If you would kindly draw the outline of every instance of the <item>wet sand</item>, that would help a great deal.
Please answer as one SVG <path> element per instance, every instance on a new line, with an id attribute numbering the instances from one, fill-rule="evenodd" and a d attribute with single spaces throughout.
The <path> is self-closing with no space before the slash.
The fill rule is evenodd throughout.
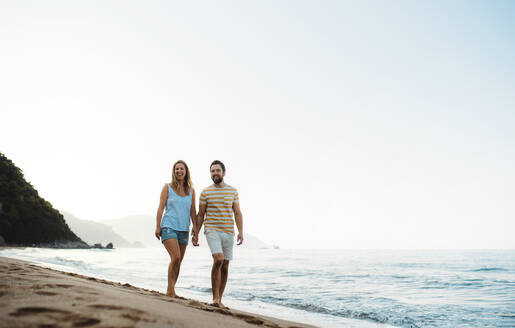
<path id="1" fill-rule="evenodd" d="M 44 268 L 28 262 L 4 257 L 0 257 L 0 327 L 24 327 L 50 328 L 73 327 L 121 327 L 172 327 L 177 328 L 210 327 L 260 327 L 277 328 L 314 327 L 309 325 L 291 322 L 232 309 L 228 310 L 215 307 L 205 303 L 191 299 L 172 299 L 159 292 L 85 276 Z"/>

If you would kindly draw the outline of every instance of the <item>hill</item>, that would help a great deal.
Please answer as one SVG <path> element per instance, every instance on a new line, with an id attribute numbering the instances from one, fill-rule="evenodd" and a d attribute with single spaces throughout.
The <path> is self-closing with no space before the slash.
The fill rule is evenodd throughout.
<path id="1" fill-rule="evenodd" d="M 72 247 L 85 248 L 89 246 L 76 235 L 72 232 L 64 220 L 63 216 L 47 201 L 40 196 L 35 188 L 25 180 L 22 170 L 16 166 L 13 162 L 0 153 L 0 235 L 6 244 L 11 245 L 29 246 L 36 245 L 41 246 Z"/>
<path id="2" fill-rule="evenodd" d="M 112 227 L 115 232 L 131 242 L 139 242 L 148 247 L 160 247 L 160 241 L 157 240 L 154 234 L 155 230 L 155 217 L 143 215 L 134 215 L 116 219 L 105 220 L 103 223 Z M 258 248 L 272 248 L 271 246 L 266 244 L 251 234 L 245 233 L 245 239 L 242 247 L 255 249 Z M 206 246 L 207 244 L 203 233 L 201 233 L 200 242 L 201 247 Z"/>
<path id="3" fill-rule="evenodd" d="M 133 215 L 125 217 L 101 221 L 105 224 L 111 227 L 118 234 L 127 240 L 134 243 L 135 242 L 140 243 L 147 247 L 160 247 L 160 241 L 157 240 L 154 234 L 155 230 L 155 217 L 140 215 Z"/>
<path id="4" fill-rule="evenodd" d="M 98 243 L 105 245 L 110 242 L 113 243 L 114 247 L 137 247 L 137 244 L 133 244 L 113 231 L 113 228 L 102 223 L 80 219 L 65 211 L 60 211 L 63 215 L 65 220 L 71 229 L 83 240 L 92 245 Z"/>

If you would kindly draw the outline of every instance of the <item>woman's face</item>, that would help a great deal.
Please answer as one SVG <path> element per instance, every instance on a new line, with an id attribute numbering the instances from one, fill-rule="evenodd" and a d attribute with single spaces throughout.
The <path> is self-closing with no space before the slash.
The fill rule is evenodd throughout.
<path id="1" fill-rule="evenodd" d="M 186 168 L 184 164 L 180 163 L 177 163 L 174 170 L 174 175 L 175 175 L 177 180 L 180 181 L 184 181 L 184 180 L 186 173 Z"/>

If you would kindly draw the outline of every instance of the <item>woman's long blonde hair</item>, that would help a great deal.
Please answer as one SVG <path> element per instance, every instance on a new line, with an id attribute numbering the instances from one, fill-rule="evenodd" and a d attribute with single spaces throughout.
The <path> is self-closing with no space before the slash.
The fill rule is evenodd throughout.
<path id="1" fill-rule="evenodd" d="M 177 164 L 182 164 L 185 166 L 186 172 L 183 182 L 183 189 L 186 195 L 189 195 L 192 187 L 192 185 L 189 168 L 188 167 L 186 163 L 182 160 L 178 160 L 178 161 L 174 163 L 172 171 L 172 181 L 171 183 L 172 187 L 176 193 L 179 191 L 179 182 L 175 174 L 175 169 Z"/>

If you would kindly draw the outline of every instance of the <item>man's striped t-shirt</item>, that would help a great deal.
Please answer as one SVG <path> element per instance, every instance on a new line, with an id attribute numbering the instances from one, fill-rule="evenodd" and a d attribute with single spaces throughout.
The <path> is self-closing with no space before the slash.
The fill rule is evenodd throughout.
<path id="1" fill-rule="evenodd" d="M 206 205 L 206 214 L 204 224 L 206 229 L 213 229 L 230 233 L 234 233 L 233 207 L 233 203 L 238 203 L 239 201 L 237 190 L 232 186 L 225 184 L 224 187 L 218 188 L 212 185 L 203 190 L 200 196 L 199 205 Z"/>

